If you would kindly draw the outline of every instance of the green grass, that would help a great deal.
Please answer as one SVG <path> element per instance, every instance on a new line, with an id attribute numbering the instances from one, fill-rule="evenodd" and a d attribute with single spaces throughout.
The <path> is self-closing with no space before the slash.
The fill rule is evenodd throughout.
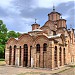
<path id="1" fill-rule="evenodd" d="M 5 59 L 1 58 L 0 57 L 0 61 L 5 61 Z"/>
<path id="2" fill-rule="evenodd" d="M 70 67 L 75 68 L 75 65 L 70 65 Z"/>
<path id="3" fill-rule="evenodd" d="M 4 66 L 5 64 L 5 59 L 0 59 L 0 66 Z"/>

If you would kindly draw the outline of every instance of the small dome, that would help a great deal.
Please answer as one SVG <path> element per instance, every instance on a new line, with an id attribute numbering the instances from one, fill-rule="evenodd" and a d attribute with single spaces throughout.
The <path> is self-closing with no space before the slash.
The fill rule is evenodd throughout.
<path id="1" fill-rule="evenodd" d="M 32 26 L 32 30 L 39 29 L 40 27 L 40 25 L 36 23 L 31 25 Z"/>

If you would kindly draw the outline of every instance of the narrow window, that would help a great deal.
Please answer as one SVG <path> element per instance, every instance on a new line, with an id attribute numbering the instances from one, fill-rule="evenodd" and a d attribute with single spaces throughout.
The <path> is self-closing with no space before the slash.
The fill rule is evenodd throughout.
<path id="1" fill-rule="evenodd" d="M 21 47 L 20 45 L 19 56 L 19 66 L 21 66 Z"/>
<path id="2" fill-rule="evenodd" d="M 23 66 L 26 67 L 28 66 L 28 45 L 26 44 L 24 44 L 24 48 L 23 55 Z"/>
<path id="3" fill-rule="evenodd" d="M 10 46 L 9 49 L 9 65 L 11 65 L 12 55 L 12 46 Z"/>
<path id="4" fill-rule="evenodd" d="M 64 59 L 64 65 L 65 63 L 65 47 L 63 51 Z"/>
<path id="5" fill-rule="evenodd" d="M 43 45 L 43 52 L 47 51 L 47 44 L 45 42 Z"/>
<path id="6" fill-rule="evenodd" d="M 16 44 L 14 47 L 13 59 L 13 65 L 15 65 L 15 61 L 16 55 Z"/>
<path id="7" fill-rule="evenodd" d="M 37 44 L 36 47 L 36 52 L 40 53 L 40 44 Z"/>
<path id="8" fill-rule="evenodd" d="M 55 46 L 54 55 L 54 57 L 55 67 L 57 67 L 57 46 Z"/>

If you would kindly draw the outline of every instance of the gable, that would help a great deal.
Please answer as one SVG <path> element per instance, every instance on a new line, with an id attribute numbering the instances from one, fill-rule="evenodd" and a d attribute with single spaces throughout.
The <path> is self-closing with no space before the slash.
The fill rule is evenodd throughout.
<path id="1" fill-rule="evenodd" d="M 56 29 L 54 23 L 53 22 L 49 20 L 50 21 L 47 21 L 44 25 L 44 26 L 48 26 L 51 30 L 55 30 Z"/>
<path id="2" fill-rule="evenodd" d="M 8 45 L 12 45 L 17 44 L 17 40 L 14 38 L 10 38 L 7 42 Z"/>

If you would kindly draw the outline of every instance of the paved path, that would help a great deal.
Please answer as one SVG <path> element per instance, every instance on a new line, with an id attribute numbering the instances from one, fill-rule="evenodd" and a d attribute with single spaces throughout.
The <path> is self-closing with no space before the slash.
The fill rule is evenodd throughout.
<path id="1" fill-rule="evenodd" d="M 75 75 L 75 68 L 71 68 L 71 69 L 65 71 L 61 73 L 58 74 L 60 75 Z"/>
<path id="2" fill-rule="evenodd" d="M 16 67 L 4 66 L 0 66 L 0 75 L 75 75 L 74 73 L 75 69 L 75 68 L 65 67 L 61 67 L 63 68 L 55 70 L 45 69 L 32 69 L 21 67 Z M 69 69 L 63 72 L 62 70 L 66 70 L 64 69 Z M 57 73 L 60 72 L 59 74 L 55 74 L 53 73 Z"/>

